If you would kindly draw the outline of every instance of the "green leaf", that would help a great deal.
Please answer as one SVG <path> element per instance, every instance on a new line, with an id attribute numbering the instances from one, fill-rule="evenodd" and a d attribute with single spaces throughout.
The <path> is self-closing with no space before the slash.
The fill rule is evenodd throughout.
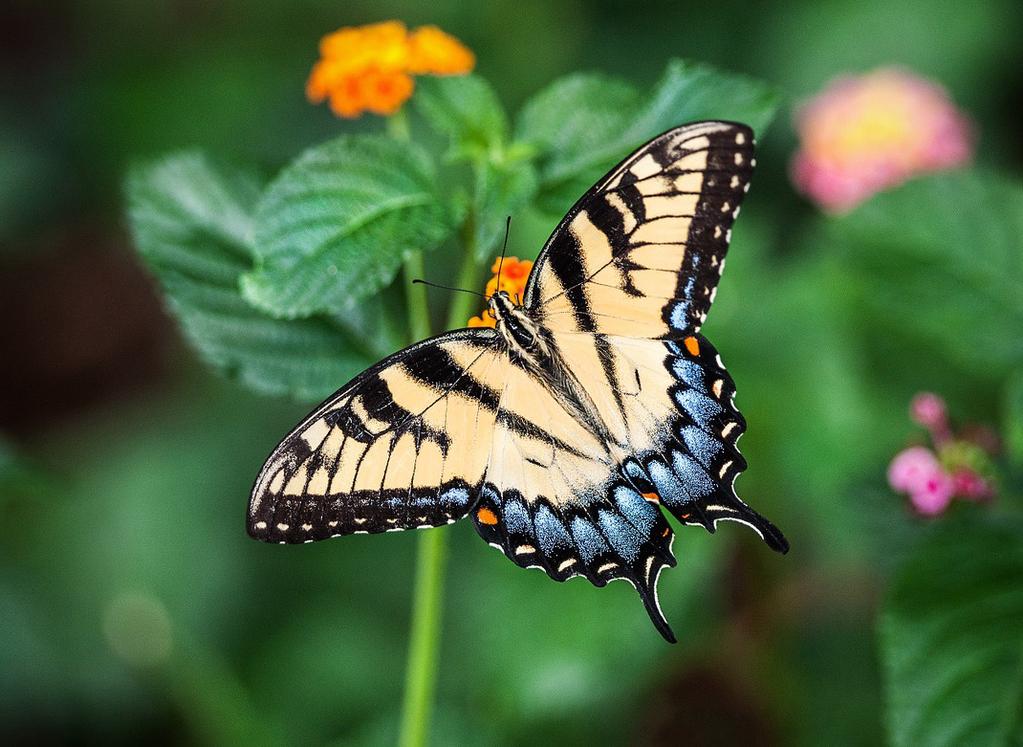
<path id="1" fill-rule="evenodd" d="M 880 619 L 880 643 L 886 677 L 889 737 L 893 745 L 919 747 L 930 745 L 1008 745 L 1021 739 L 1021 711 L 1023 707 L 1023 569 L 1023 530 L 1020 526 L 969 521 L 953 523 L 950 518 L 923 541 L 895 579 Z"/>
<path id="2" fill-rule="evenodd" d="M 1006 452 L 1010 462 L 1016 469 L 1023 470 L 1023 370 L 1015 372 L 1010 378 L 1006 390 L 1003 423 Z"/>
<path id="3" fill-rule="evenodd" d="M 760 135 L 771 120 L 778 105 L 778 95 L 767 85 L 754 79 L 718 71 L 711 67 L 673 60 L 650 93 L 640 96 L 628 85 L 615 80 L 590 75 L 574 76 L 556 82 L 539 94 L 524 107 L 517 130 L 518 137 L 537 145 L 545 155 L 541 172 L 541 184 L 544 191 L 542 206 L 552 212 L 563 212 L 619 160 L 647 140 L 673 127 L 697 120 L 720 119 L 745 122 Z"/>
<path id="4" fill-rule="evenodd" d="M 428 156 L 416 145 L 382 136 L 344 136 L 306 151 L 277 177 L 261 198 L 255 216 L 255 248 L 258 259 L 256 270 L 243 276 L 242 284 L 246 299 L 276 316 L 291 318 L 308 316 L 317 312 L 337 312 L 357 301 L 371 296 L 393 280 L 405 256 L 411 251 L 432 249 L 451 233 L 451 217 L 437 197 L 433 168 Z"/>
<path id="5" fill-rule="evenodd" d="M 600 175 L 608 157 L 599 157 L 595 175 L 591 158 L 594 151 L 606 149 L 608 142 L 618 143 L 640 101 L 639 92 L 626 81 L 595 74 L 574 74 L 559 79 L 542 90 L 526 103 L 517 120 L 516 139 L 533 147 L 541 157 L 540 180 L 546 192 L 545 201 L 549 201 L 549 191 L 558 191 L 555 210 L 568 208 L 562 193 L 571 192 L 569 200 L 577 199 Z M 612 154 L 609 166 L 616 160 Z M 626 153 L 618 153 L 619 159 Z"/>
<path id="6" fill-rule="evenodd" d="M 741 75 L 722 72 L 710 66 L 681 60 L 672 60 L 624 137 L 640 142 L 668 129 L 687 122 L 716 119 L 741 122 L 751 127 L 761 137 L 773 118 L 781 99 L 774 88 L 759 80 Z"/>
<path id="7" fill-rule="evenodd" d="M 177 317 L 188 340 L 212 367 L 255 390 L 313 400 L 328 394 L 370 364 L 378 352 L 365 340 L 360 342 L 334 322 L 321 317 L 291 322 L 274 319 L 251 306 L 240 294 L 238 284 L 241 274 L 252 266 L 252 213 L 260 192 L 260 181 L 252 175 L 211 161 L 201 153 L 180 153 L 132 169 L 127 180 L 129 215 L 136 246 L 165 291 L 171 312 Z M 381 338 L 383 348 L 393 341 Z"/>
<path id="8" fill-rule="evenodd" d="M 485 79 L 474 75 L 443 77 L 424 77 L 419 79 L 413 101 L 416 110 L 439 132 L 451 137 L 453 151 L 457 155 L 471 155 L 483 153 L 503 143 L 507 135 L 508 124 L 506 115 L 494 90 Z"/>
<path id="9" fill-rule="evenodd" d="M 481 260 L 491 260 L 504 234 L 507 216 L 514 216 L 532 201 L 538 188 L 538 180 L 535 168 L 527 159 L 510 159 L 505 161 L 484 163 L 478 170 L 475 194 L 476 203 L 475 218 L 475 237 L 476 257 Z"/>
<path id="10" fill-rule="evenodd" d="M 884 325 L 894 326 L 947 352 L 967 369 L 987 376 L 1003 374 L 1023 363 L 1023 252 L 1023 186 L 982 170 L 941 174 L 916 180 L 879 195 L 849 215 L 830 222 L 827 241 L 845 252 L 848 263 L 856 268 L 862 282 L 860 301 Z"/>
<path id="11" fill-rule="evenodd" d="M 640 102 L 639 92 L 630 84 L 618 79 L 596 74 L 578 73 L 557 80 L 539 92 L 524 105 L 517 121 L 516 139 L 531 144 L 547 157 L 545 164 L 547 171 L 570 171 L 579 167 L 574 164 L 589 151 L 616 137 Z"/>

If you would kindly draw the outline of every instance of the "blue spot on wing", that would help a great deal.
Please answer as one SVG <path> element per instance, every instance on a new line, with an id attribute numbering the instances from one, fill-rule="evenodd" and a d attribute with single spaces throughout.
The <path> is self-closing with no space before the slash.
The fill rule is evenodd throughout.
<path id="1" fill-rule="evenodd" d="M 691 323 L 690 312 L 695 284 L 695 277 L 691 276 L 687 282 L 682 295 L 682 299 L 675 303 L 670 310 L 668 321 L 670 326 L 674 329 L 680 331 L 687 329 Z M 696 265 L 696 258 L 694 257 L 694 268 Z"/>
<path id="2" fill-rule="evenodd" d="M 509 531 L 528 535 L 532 534 L 528 512 L 523 504 L 516 500 L 510 500 L 505 504 L 503 512 L 506 525 Z"/>
<path id="3" fill-rule="evenodd" d="M 683 486 L 673 471 L 664 463 L 657 459 L 653 459 L 648 466 L 648 473 L 662 501 L 668 505 L 678 505 L 688 501 L 689 497 Z"/>
<path id="4" fill-rule="evenodd" d="M 441 503 L 444 509 L 450 513 L 460 512 L 467 509 L 470 497 L 470 492 L 465 488 L 458 487 L 445 490 L 440 496 Z"/>
<path id="5" fill-rule="evenodd" d="M 723 411 L 722 407 L 715 401 L 706 395 L 692 389 L 677 391 L 674 396 L 677 404 L 697 421 L 702 424 L 706 424 L 709 420 Z"/>
<path id="6" fill-rule="evenodd" d="M 616 486 L 613 492 L 614 499 L 622 514 L 640 531 L 647 536 L 649 536 L 656 521 L 658 509 L 634 490 L 626 486 Z"/>
<path id="7" fill-rule="evenodd" d="M 554 552 L 557 547 L 571 547 L 571 539 L 566 529 L 550 509 L 542 504 L 536 511 L 535 520 L 536 537 L 543 553 L 549 555 Z"/>
<path id="8" fill-rule="evenodd" d="M 632 480 L 647 481 L 647 475 L 639 463 L 634 459 L 629 459 L 623 465 L 626 476 Z"/>
<path id="9" fill-rule="evenodd" d="M 638 558 L 640 549 L 645 539 L 638 533 L 634 527 L 621 516 L 610 511 L 602 510 L 599 514 L 599 522 L 604 534 L 617 552 L 628 561 L 633 562 Z"/>
<path id="10" fill-rule="evenodd" d="M 687 426 L 682 429 L 681 435 L 688 449 L 705 468 L 709 468 L 711 460 L 723 450 L 723 444 L 703 430 L 694 426 Z"/>
<path id="11" fill-rule="evenodd" d="M 673 456 L 673 464 L 675 471 L 681 479 L 687 493 L 694 499 L 706 496 L 714 492 L 716 485 L 709 475 L 690 457 L 679 451 L 674 451 Z"/>
<path id="12" fill-rule="evenodd" d="M 600 533 L 591 523 L 580 517 L 576 517 L 572 522 L 572 535 L 584 561 L 589 565 L 600 554 L 608 551 L 608 546 Z"/>
<path id="13" fill-rule="evenodd" d="M 669 317 L 669 325 L 676 330 L 684 330 L 688 322 L 690 304 L 688 300 L 684 300 L 673 304 Z"/>
<path id="14" fill-rule="evenodd" d="M 675 359 L 672 364 L 672 371 L 677 378 L 686 384 L 689 388 L 696 389 L 704 389 L 705 374 L 702 367 L 696 362 L 692 360 L 681 357 Z"/>

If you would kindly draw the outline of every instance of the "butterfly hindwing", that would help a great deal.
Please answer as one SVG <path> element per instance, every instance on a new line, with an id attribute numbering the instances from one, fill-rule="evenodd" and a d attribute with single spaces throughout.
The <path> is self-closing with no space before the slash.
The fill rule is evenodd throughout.
<path id="1" fill-rule="evenodd" d="M 636 586 L 654 623 L 669 640 L 675 640 L 656 602 L 656 580 L 663 566 L 676 564 L 670 550 L 672 532 L 658 509 L 634 488 L 605 443 L 580 423 L 562 398 L 513 363 L 502 399 L 484 483 L 471 515 L 479 535 L 521 567 L 538 567 L 559 582 L 580 574 L 599 587 L 621 577 Z"/>
<path id="2" fill-rule="evenodd" d="M 331 396 L 284 439 L 268 459 L 255 483 L 249 508 L 248 532 L 263 541 L 297 543 L 358 532 L 376 532 L 445 524 L 465 515 L 474 501 L 486 467 L 488 450 L 479 444 L 489 443 L 506 374 L 507 356 L 497 345 L 493 330 L 464 330 L 424 341 L 385 359 Z"/>

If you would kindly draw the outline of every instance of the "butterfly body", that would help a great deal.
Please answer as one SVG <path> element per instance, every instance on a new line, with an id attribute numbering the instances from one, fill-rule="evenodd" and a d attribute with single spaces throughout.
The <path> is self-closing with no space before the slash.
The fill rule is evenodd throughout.
<path id="1" fill-rule="evenodd" d="M 657 604 L 656 583 L 661 568 L 675 565 L 664 508 L 682 522 L 713 530 L 721 519 L 748 523 L 776 551 L 788 549 L 780 532 L 736 496 L 732 483 L 746 465 L 735 444 L 747 424 L 732 402 L 735 388 L 714 347 L 698 332 L 715 293 L 733 223 L 753 166 L 752 132 L 742 124 L 705 122 L 674 129 L 638 149 L 588 192 L 561 222 L 536 261 L 520 305 L 500 291 L 488 299 L 496 327 L 446 333 L 396 353 L 336 392 L 280 443 L 257 478 L 249 510 L 249 533 L 264 541 L 303 542 L 339 535 L 441 525 L 469 515 L 480 535 L 520 566 L 540 568 L 557 581 L 581 574 L 599 587 L 619 577 L 635 585 L 655 626 L 669 640 L 675 639 Z"/>

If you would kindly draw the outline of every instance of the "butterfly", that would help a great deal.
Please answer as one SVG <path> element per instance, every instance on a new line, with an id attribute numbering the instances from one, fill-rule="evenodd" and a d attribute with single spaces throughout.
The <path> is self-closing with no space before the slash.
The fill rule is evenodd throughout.
<path id="1" fill-rule="evenodd" d="M 713 345 L 700 333 L 722 272 L 734 222 L 755 165 L 753 130 L 737 122 L 705 121 L 674 128 L 637 149 L 580 198 L 556 228 L 536 259 L 521 300 L 499 290 L 487 299 L 496 326 L 446 332 L 392 354 L 345 385 L 312 412 L 274 449 L 255 481 L 246 526 L 251 537 L 268 542 L 303 543 L 337 536 L 440 526 L 469 516 L 480 536 L 519 566 L 540 568 L 558 582 L 580 574 L 599 587 L 621 578 L 634 585 L 656 629 L 671 643 L 676 639 L 660 608 L 656 587 L 661 569 L 676 565 L 665 509 L 684 525 L 702 526 L 712 533 L 722 519 L 746 523 L 774 550 L 785 553 L 789 545 L 779 530 L 737 497 L 732 484 L 747 465 L 736 445 L 747 424 L 733 403 L 735 386 Z"/>

